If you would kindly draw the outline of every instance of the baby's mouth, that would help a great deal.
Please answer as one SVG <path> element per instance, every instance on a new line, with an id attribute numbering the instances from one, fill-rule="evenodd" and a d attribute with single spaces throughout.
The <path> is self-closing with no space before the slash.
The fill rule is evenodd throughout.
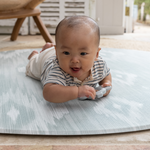
<path id="1" fill-rule="evenodd" d="M 80 68 L 74 67 L 72 68 L 71 68 L 73 72 L 77 72 L 81 69 Z"/>

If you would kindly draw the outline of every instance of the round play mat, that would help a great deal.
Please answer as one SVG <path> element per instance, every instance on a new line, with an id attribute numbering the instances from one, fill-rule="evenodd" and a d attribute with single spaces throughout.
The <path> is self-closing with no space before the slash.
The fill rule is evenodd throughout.
<path id="1" fill-rule="evenodd" d="M 81 101 L 77 99 L 64 103 L 51 103 L 44 100 L 42 94 L 42 86 L 40 82 L 25 75 L 25 68 L 28 61 L 27 58 L 33 49 L 0 52 L 0 133 L 19 134 L 49 135 L 87 135 L 116 133 L 137 131 L 142 130 L 150 129 L 150 58 L 150 52 L 123 49 L 103 48 L 101 49 L 100 54 L 105 60 L 111 70 L 113 84 L 111 92 L 107 97 L 104 97 L 94 101 L 93 100 L 87 101 Z"/>

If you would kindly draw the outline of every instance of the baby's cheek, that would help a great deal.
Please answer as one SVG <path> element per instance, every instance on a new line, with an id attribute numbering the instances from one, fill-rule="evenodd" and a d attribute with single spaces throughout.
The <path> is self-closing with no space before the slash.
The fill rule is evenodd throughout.
<path id="1" fill-rule="evenodd" d="M 91 70 L 91 69 L 93 66 L 93 62 L 88 62 L 86 65 L 86 70 Z"/>

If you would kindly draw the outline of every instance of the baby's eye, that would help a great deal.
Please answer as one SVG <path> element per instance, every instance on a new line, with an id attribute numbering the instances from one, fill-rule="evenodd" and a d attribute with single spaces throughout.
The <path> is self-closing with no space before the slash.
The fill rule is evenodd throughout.
<path id="1" fill-rule="evenodd" d="M 82 54 L 83 56 L 87 54 L 86 52 L 81 52 L 81 56 Z"/>
<path id="2" fill-rule="evenodd" d="M 66 54 L 64 55 L 69 55 L 70 53 L 66 51 L 62 53 Z"/>

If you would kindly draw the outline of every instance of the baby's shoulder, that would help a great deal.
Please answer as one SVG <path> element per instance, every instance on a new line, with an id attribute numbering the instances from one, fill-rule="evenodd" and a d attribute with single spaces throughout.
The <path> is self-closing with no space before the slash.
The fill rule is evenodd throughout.
<path id="1" fill-rule="evenodd" d="M 99 65 L 97 64 L 101 65 L 106 62 L 105 61 L 100 55 L 95 62 L 94 60 L 94 65 Z"/>
<path id="2" fill-rule="evenodd" d="M 66 74 L 61 68 L 59 64 L 59 62 L 57 58 L 56 58 L 52 61 L 52 65 L 51 70 L 54 70 L 60 72 L 60 74 L 64 74 L 62 75 L 66 76 Z"/>

